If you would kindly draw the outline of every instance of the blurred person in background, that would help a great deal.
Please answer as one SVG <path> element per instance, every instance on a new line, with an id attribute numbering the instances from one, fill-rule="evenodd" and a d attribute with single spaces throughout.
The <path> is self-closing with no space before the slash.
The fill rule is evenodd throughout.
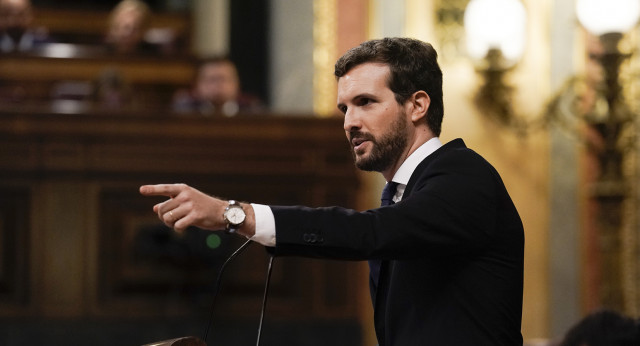
<path id="1" fill-rule="evenodd" d="M 218 56 L 205 59 L 198 65 L 194 85 L 191 90 L 180 90 L 174 95 L 173 110 L 179 113 L 200 113 L 204 115 L 213 115 L 218 114 L 226 116 L 234 116 L 239 113 L 255 113 L 261 111 L 263 107 L 262 102 L 255 97 L 241 92 L 241 85 L 236 65 L 227 57 Z"/>
<path id="2" fill-rule="evenodd" d="M 640 345 L 640 320 L 637 320 L 612 310 L 599 310 L 588 315 L 571 328 L 564 337 L 559 346 L 635 346 Z"/>
<path id="3" fill-rule="evenodd" d="M 118 69 L 107 67 L 102 70 L 99 76 L 94 83 L 95 88 L 93 96 L 94 98 L 94 106 L 103 109 L 115 110 L 128 108 L 134 106 L 134 95 L 131 84 L 126 79 Z"/>
<path id="4" fill-rule="evenodd" d="M 142 53 L 152 51 L 153 47 L 144 41 L 144 36 L 148 27 L 151 10 L 147 4 L 138 0 L 123 0 L 113 9 L 109 17 L 105 41 L 108 48 L 111 52 L 118 54 Z"/>
<path id="5" fill-rule="evenodd" d="M 3 53 L 18 52 L 28 52 L 40 45 L 48 42 L 49 40 L 46 28 L 33 27 L 33 9 L 30 0 L 0 0 L 0 30 L 1 34 L 0 41 L 0 49 Z"/>

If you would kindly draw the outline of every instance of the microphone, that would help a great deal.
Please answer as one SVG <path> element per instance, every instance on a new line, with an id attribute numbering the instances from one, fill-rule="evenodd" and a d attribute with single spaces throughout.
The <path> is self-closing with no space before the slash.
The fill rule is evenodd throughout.
<path id="1" fill-rule="evenodd" d="M 222 265 L 215 282 L 213 299 L 212 302 L 210 315 L 203 339 L 200 339 L 194 336 L 187 336 L 141 345 L 144 346 L 207 346 L 206 342 L 209 332 L 209 328 L 212 323 L 215 303 L 220 287 L 222 275 L 227 265 L 250 245 L 252 241 L 248 240 L 239 247 L 239 248 L 228 257 Z M 260 335 L 262 324 L 262 319 L 264 315 L 264 308 L 266 301 L 267 287 L 265 287 L 265 296 L 263 302 L 263 307 L 259 330 L 258 331 L 258 346 L 260 341 Z M 270 277 L 272 257 L 271 255 L 271 260 L 269 264 L 269 272 L 267 276 Z M 269 277 L 266 284 L 268 285 Z"/>
<path id="2" fill-rule="evenodd" d="M 228 264 L 230 262 L 248 247 L 253 241 L 248 240 L 225 260 L 221 267 L 215 282 L 213 298 L 210 310 L 210 316 L 205 331 L 203 339 L 192 336 L 181 337 L 143 345 L 141 346 L 207 346 L 206 342 L 212 322 L 213 318 L 215 303 L 220 287 L 222 275 Z M 263 323 L 265 315 L 268 292 L 272 273 L 274 256 L 270 255 L 265 286 L 257 335 L 256 346 L 260 345 Z"/>
<path id="3" fill-rule="evenodd" d="M 257 336 L 256 346 L 260 346 L 262 328 L 266 309 L 266 305 L 271 276 L 272 270 L 272 266 L 274 257 L 271 253 L 270 256 L 268 266 L 267 275 L 263 297 L 261 312 Z"/>
<path id="4" fill-rule="evenodd" d="M 210 315 L 205 331 L 203 339 L 205 340 L 205 345 L 213 318 L 215 304 L 216 300 L 220 287 L 222 275 L 228 264 L 230 262 L 242 252 L 251 244 L 252 240 L 248 240 L 240 246 L 237 250 L 228 257 L 222 265 L 218 274 L 215 285 L 213 298 L 210 310 Z"/>

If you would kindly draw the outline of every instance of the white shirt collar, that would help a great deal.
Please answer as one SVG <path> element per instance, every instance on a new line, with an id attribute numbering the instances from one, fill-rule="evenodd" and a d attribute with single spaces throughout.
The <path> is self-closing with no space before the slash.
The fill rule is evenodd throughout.
<path id="1" fill-rule="evenodd" d="M 0 39 L 0 50 L 3 52 L 10 52 L 15 51 L 24 52 L 29 50 L 33 48 L 34 44 L 35 38 L 34 34 L 28 31 L 27 30 L 21 37 L 17 44 L 6 34 L 2 35 Z"/>
<path id="2" fill-rule="evenodd" d="M 427 157 L 435 151 L 442 146 L 442 144 L 438 137 L 434 137 L 423 144 L 414 151 L 402 164 L 393 177 L 392 181 L 399 183 L 401 185 L 407 185 L 410 178 L 417 166 Z"/>
<path id="3" fill-rule="evenodd" d="M 393 177 L 391 181 L 398 183 L 395 194 L 393 198 L 394 203 L 402 199 L 406 187 L 411 176 L 419 164 L 427 157 L 443 145 L 442 144 L 438 137 L 434 137 L 423 144 L 410 155 L 403 163 Z"/>

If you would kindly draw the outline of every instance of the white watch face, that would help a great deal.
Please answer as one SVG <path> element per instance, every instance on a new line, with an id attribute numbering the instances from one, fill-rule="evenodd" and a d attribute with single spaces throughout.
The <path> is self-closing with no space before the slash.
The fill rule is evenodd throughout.
<path id="1" fill-rule="evenodd" d="M 237 225 L 241 224 L 244 220 L 245 218 L 245 214 L 243 210 L 241 208 L 237 207 L 232 207 L 227 210 L 225 214 L 228 221 L 233 225 Z"/>

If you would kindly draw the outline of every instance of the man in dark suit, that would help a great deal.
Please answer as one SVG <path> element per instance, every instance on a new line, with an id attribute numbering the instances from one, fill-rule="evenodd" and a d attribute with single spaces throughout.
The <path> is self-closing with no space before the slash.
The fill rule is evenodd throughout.
<path id="1" fill-rule="evenodd" d="M 50 43 L 50 39 L 48 36 L 47 29 L 42 27 L 34 27 L 33 22 L 34 16 L 33 11 L 33 7 L 30 0 L 0 0 L 0 53 L 30 52 L 46 43 Z"/>
<path id="2" fill-rule="evenodd" d="M 489 163 L 458 139 L 444 145 L 439 140 L 443 113 L 442 90 L 442 73 L 437 62 L 437 54 L 430 44 L 401 37 L 366 42 L 346 53 L 336 64 L 335 73 L 338 80 L 338 108 L 344 115 L 344 129 L 351 145 L 356 165 L 359 169 L 381 172 L 387 182 L 381 208 L 360 212 L 337 207 L 321 208 L 270 206 L 223 201 L 206 195 L 186 185 L 154 185 L 141 187 L 142 194 L 174 197 L 155 206 L 154 210 L 165 223 L 180 232 L 192 225 L 212 230 L 228 228 L 270 247 L 274 254 L 357 260 L 369 260 L 371 268 L 370 282 L 376 334 L 380 345 L 522 345 L 521 326 L 523 278 L 524 234 L 520 218 L 499 175 Z M 237 211 L 226 217 L 221 217 L 225 209 Z"/>

